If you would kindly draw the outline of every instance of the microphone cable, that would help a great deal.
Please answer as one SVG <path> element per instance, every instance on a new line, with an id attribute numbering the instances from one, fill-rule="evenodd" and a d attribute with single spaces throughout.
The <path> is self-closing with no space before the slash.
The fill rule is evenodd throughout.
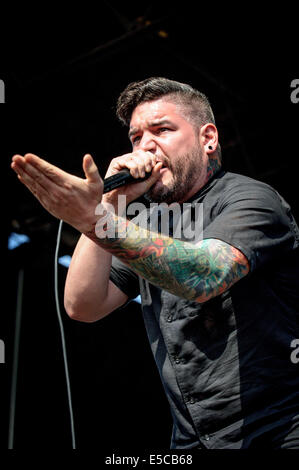
<path id="1" fill-rule="evenodd" d="M 70 423 L 71 429 L 72 449 L 76 449 L 76 442 L 75 435 L 74 422 L 72 402 L 71 390 L 68 365 L 65 338 L 64 328 L 61 314 L 59 302 L 58 281 L 58 256 L 62 230 L 63 220 L 60 220 L 58 229 L 56 246 L 54 264 L 54 282 L 55 298 L 58 321 L 60 329 L 61 340 L 62 346 L 64 365 L 65 374 L 67 390 L 67 394 L 69 409 Z"/>

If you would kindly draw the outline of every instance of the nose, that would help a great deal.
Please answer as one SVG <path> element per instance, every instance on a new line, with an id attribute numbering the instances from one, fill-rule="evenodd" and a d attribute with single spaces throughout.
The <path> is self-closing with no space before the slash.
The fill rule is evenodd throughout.
<path id="1" fill-rule="evenodd" d="M 153 153 L 155 153 L 156 148 L 156 144 L 154 140 L 152 135 L 150 133 L 144 132 L 141 139 L 139 143 L 139 148 L 143 150 L 144 151 L 149 151 Z"/>

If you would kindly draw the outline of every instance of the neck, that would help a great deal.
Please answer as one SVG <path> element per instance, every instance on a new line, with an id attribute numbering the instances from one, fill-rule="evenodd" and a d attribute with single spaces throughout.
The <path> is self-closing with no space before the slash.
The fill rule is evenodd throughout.
<path id="1" fill-rule="evenodd" d="M 208 183 L 211 178 L 220 170 L 221 166 L 221 160 L 219 156 L 216 153 L 212 155 L 209 155 L 206 167 L 203 169 L 203 173 L 201 178 L 198 180 L 198 184 L 196 184 L 188 194 L 184 197 L 184 201 L 188 200 L 191 197 L 195 194 Z"/>
<path id="2" fill-rule="evenodd" d="M 203 186 L 220 170 L 221 166 L 221 160 L 218 154 L 214 154 L 209 156 L 207 168 L 205 181 Z"/>

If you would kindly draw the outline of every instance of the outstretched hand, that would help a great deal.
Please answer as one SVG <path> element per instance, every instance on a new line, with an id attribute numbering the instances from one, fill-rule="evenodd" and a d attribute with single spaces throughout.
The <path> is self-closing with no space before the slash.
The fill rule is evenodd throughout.
<path id="1" fill-rule="evenodd" d="M 83 233 L 89 232 L 95 224 L 98 218 L 95 214 L 95 207 L 101 202 L 103 190 L 103 182 L 92 157 L 88 154 L 83 157 L 83 168 L 85 175 L 85 179 L 70 174 L 49 163 L 35 155 L 29 153 L 23 156 L 19 155 L 13 155 L 11 167 L 17 174 L 19 179 L 32 193 L 39 201 L 46 210 L 54 216 L 65 221 L 78 230 Z"/>

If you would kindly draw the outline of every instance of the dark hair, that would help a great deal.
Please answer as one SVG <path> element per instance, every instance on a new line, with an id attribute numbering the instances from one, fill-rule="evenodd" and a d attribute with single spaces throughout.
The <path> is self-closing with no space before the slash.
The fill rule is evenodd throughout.
<path id="1" fill-rule="evenodd" d="M 147 101 L 152 101 L 167 96 L 170 101 L 180 105 L 186 118 L 190 120 L 192 124 L 199 127 L 210 122 L 215 124 L 215 119 L 209 101 L 205 95 L 187 84 L 161 77 L 153 77 L 140 81 L 130 83 L 120 95 L 117 102 L 116 114 L 120 121 L 129 127 L 132 114 L 135 108 L 140 104 Z"/>

